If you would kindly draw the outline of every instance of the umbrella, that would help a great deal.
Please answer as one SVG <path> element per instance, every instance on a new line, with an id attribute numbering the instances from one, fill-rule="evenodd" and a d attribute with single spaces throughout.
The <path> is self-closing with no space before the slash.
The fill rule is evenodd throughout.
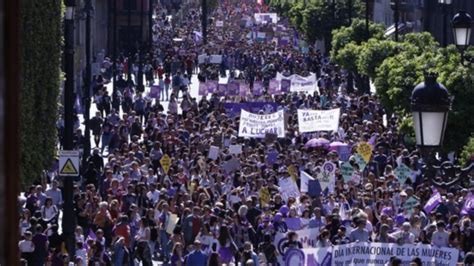
<path id="1" fill-rule="evenodd" d="M 351 147 L 349 144 L 338 141 L 335 141 L 329 144 L 329 150 L 337 152 L 341 160 L 346 161 L 349 159 Z"/>
<path id="2" fill-rule="evenodd" d="M 305 144 L 306 149 L 307 148 L 329 148 L 330 141 L 324 138 L 315 138 L 310 140 Z"/>
<path id="3" fill-rule="evenodd" d="M 332 151 L 338 151 L 341 147 L 346 148 L 344 147 L 348 147 L 348 145 L 349 144 L 338 141 L 335 141 L 331 143 L 330 143 L 329 147 L 331 148 L 328 148 Z"/>

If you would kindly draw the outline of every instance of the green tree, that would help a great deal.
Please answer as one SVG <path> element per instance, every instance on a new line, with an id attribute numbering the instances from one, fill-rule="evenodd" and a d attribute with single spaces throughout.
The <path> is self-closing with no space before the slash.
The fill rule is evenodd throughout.
<path id="1" fill-rule="evenodd" d="M 357 63 L 359 54 L 362 50 L 358 47 L 367 40 L 367 34 L 365 25 L 365 21 L 356 18 L 349 27 L 342 27 L 333 31 L 332 32 L 333 38 L 332 40 L 331 57 L 333 61 L 349 71 L 348 84 L 348 91 L 351 91 L 353 87 L 353 79 L 355 79 L 358 89 L 363 92 L 369 92 L 369 87 L 368 78 L 358 73 Z M 384 38 L 384 27 L 379 24 L 369 23 L 369 37 L 379 40 Z M 356 49 L 357 53 L 356 54 L 352 51 L 348 50 L 347 47 L 351 47 L 348 49 Z M 355 55 L 350 58 L 346 58 L 347 54 Z"/>
<path id="2" fill-rule="evenodd" d="M 302 30 L 303 16 L 305 8 L 303 3 L 297 2 L 296 4 L 292 5 L 291 9 L 289 11 L 289 16 L 291 24 L 299 31 L 301 31 Z"/>
<path id="3" fill-rule="evenodd" d="M 380 40 L 372 37 L 369 41 L 361 44 L 361 49 L 359 49 L 359 53 L 357 60 L 357 69 L 360 74 L 366 75 L 373 79 L 376 77 L 376 70 L 382 63 L 386 58 L 394 56 L 400 48 L 400 45 L 396 42 L 389 40 Z"/>
<path id="4" fill-rule="evenodd" d="M 436 48 L 437 44 L 429 33 L 412 33 L 406 35 L 403 42 L 396 44 L 396 55 L 386 58 L 378 67 L 374 64 L 374 69 L 376 70 L 374 82 L 376 89 L 382 103 L 388 112 L 392 113 L 398 111 L 404 113 L 409 110 L 409 99 L 414 86 L 423 80 L 423 74 L 428 67 L 437 65 L 437 61 L 440 60 L 439 54 Z M 426 41 L 426 45 L 416 39 Z M 365 52 L 361 52 L 363 55 Z"/>
<path id="5" fill-rule="evenodd" d="M 365 25 L 365 21 L 361 19 L 354 19 L 351 25 L 338 28 L 332 31 L 333 39 L 332 37 L 331 58 L 337 58 L 338 52 L 345 46 L 350 43 L 354 43 L 358 45 L 362 44 L 363 42 L 367 41 L 367 37 Z M 369 37 L 378 40 L 384 40 L 384 31 L 385 29 L 383 25 L 370 22 L 369 25 Z"/>
<path id="6" fill-rule="evenodd" d="M 21 54 L 22 71 L 21 76 L 21 120 L 20 137 L 22 181 L 25 186 L 40 178 L 42 170 L 50 166 L 54 158 L 57 139 L 56 123 L 58 115 L 58 99 L 61 73 L 60 69 L 62 36 L 62 0 L 38 0 L 34 1 L 21 1 L 21 37 L 22 41 Z"/>
<path id="7" fill-rule="evenodd" d="M 474 113 L 474 105 L 471 103 L 474 98 L 474 77 L 472 74 L 474 70 L 473 66 L 462 66 L 460 54 L 454 45 L 439 50 L 436 66 L 439 76 L 438 81 L 445 85 L 453 98 L 452 109 L 448 116 L 448 121 L 444 141 L 444 147 L 446 151 L 459 151 L 472 135 L 474 124 L 474 119 L 471 118 Z"/>
<path id="8" fill-rule="evenodd" d="M 470 137 L 468 141 L 464 147 L 459 158 L 461 165 L 466 165 L 474 155 L 474 135 L 471 137 Z"/>

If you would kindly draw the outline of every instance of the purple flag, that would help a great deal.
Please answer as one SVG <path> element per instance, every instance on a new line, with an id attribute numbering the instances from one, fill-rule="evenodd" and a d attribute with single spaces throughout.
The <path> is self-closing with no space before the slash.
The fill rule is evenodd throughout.
<path id="1" fill-rule="evenodd" d="M 375 144 L 375 142 L 377 137 L 375 134 L 373 135 L 372 136 L 368 141 L 368 145 L 369 144 L 372 146 L 376 145 Z"/>
<path id="2" fill-rule="evenodd" d="M 300 218 L 285 218 L 285 222 L 288 227 L 289 230 L 297 230 L 301 229 L 301 222 Z"/>
<path id="3" fill-rule="evenodd" d="M 432 196 L 425 205 L 424 208 L 424 210 L 426 214 L 429 214 L 442 202 L 441 195 L 435 188 Z"/>
<path id="4" fill-rule="evenodd" d="M 470 215 L 473 213 L 474 209 L 474 195 L 471 193 L 469 193 L 466 199 L 463 207 L 461 211 L 461 215 L 463 216 L 466 215 Z"/>
<path id="5" fill-rule="evenodd" d="M 95 241 L 97 238 L 95 233 L 90 228 L 89 230 L 87 239 L 90 239 Z"/>
<path id="6" fill-rule="evenodd" d="M 158 85 L 152 85 L 151 87 L 150 85 L 150 90 L 149 97 L 154 98 L 159 98 L 160 94 L 160 86 Z"/>

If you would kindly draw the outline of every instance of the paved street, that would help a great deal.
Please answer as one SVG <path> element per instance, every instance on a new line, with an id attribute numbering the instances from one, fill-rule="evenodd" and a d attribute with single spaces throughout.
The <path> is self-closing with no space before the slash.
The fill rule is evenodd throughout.
<path id="1" fill-rule="evenodd" d="M 239 265 L 251 266 L 270 265 L 372 265 L 377 266 L 474 265 L 474 154 L 473 121 L 467 114 L 473 113 L 474 91 L 465 86 L 473 84 L 472 67 L 473 49 L 468 48 L 472 17 L 462 10 L 451 19 L 455 45 L 445 36 L 442 43 L 435 32 L 423 32 L 431 20 L 428 6 L 385 1 L 313 1 L 305 2 L 238 0 L 206 1 L 127 1 L 83 0 L 75 10 L 74 1 L 65 1 L 64 6 L 39 0 L 34 3 L 24 3 L 22 33 L 29 42 L 21 49 L 24 72 L 21 105 L 22 183 L 24 187 L 19 225 L 20 230 L 18 246 L 24 265 L 57 265 L 144 266 L 164 264 L 202 266 Z M 147 85 L 142 97 L 123 82 L 114 93 L 112 80 L 103 85 L 99 77 L 93 81 L 94 101 L 90 108 L 91 146 L 95 147 L 94 134 L 100 138 L 102 153 L 85 154 L 87 168 L 78 173 L 79 153 L 83 144 L 73 112 L 74 93 L 84 62 L 101 61 L 93 67 L 110 74 L 112 59 L 119 72 L 137 72 L 139 64 L 143 63 L 143 79 L 159 76 L 154 83 L 169 89 L 171 101 L 161 102 L 162 111 Z M 39 179 L 57 151 L 57 142 L 61 145 L 58 171 L 52 169 L 51 180 Z M 187 74 L 194 70 L 188 90 L 195 103 L 171 91 L 184 91 L 189 81 Z M 92 119 L 99 110 L 106 112 L 119 105 L 118 115 Z M 63 121 L 55 121 L 56 98 L 62 98 Z M 444 26 L 448 26 L 446 8 L 452 1 L 439 1 L 444 13 Z M 61 97 L 56 97 L 58 83 L 64 86 Z M 55 133 L 56 123 L 62 134 L 59 143 Z M 84 134 L 84 117 L 79 114 L 80 128 Z M 82 179 L 78 187 L 72 181 L 77 175 Z M 119 56 L 111 56 L 110 48 L 111 44 Z M 59 80 L 59 69 L 65 73 L 64 80 Z M 64 20 L 57 15 L 65 9 Z M 58 48 L 64 36 L 64 47 Z"/>

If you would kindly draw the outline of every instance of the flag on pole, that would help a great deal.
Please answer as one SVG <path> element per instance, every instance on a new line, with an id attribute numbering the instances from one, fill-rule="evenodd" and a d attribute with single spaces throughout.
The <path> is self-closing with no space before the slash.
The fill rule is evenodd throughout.
<path id="1" fill-rule="evenodd" d="M 302 192 L 308 192 L 308 185 L 310 180 L 315 180 L 314 178 L 304 171 L 300 171 L 300 183 L 301 181 L 300 190 Z"/>

